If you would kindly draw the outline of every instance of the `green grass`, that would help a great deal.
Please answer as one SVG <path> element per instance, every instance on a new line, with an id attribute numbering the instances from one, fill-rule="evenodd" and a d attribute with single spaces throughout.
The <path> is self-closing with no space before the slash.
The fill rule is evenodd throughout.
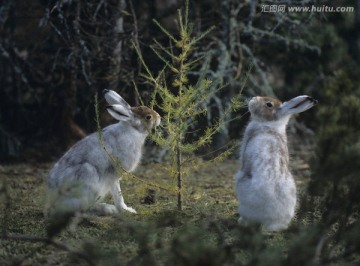
<path id="1" fill-rule="evenodd" d="M 80 264 L 109 265 L 208 265 L 257 264 L 259 259 L 269 261 L 273 265 L 285 258 L 287 243 L 292 230 L 274 234 L 263 232 L 259 226 L 245 227 L 237 225 L 237 201 L 235 195 L 233 177 L 239 166 L 236 160 L 228 160 L 220 164 L 207 166 L 191 173 L 184 180 L 184 208 L 181 212 L 177 210 L 177 198 L 174 192 L 155 188 L 155 204 L 145 204 L 143 199 L 147 196 L 148 188 L 135 179 L 129 178 L 122 180 L 121 184 L 126 203 L 137 210 L 138 214 L 124 213 L 118 216 L 102 217 L 90 217 L 83 219 L 73 230 L 65 229 L 56 237 L 56 241 L 63 243 L 71 250 L 64 250 L 44 243 L 12 240 L 0 240 L 0 265 L 20 264 L 25 265 L 76 265 Z M 10 207 L 4 229 L 4 222 L 0 230 L 32 236 L 46 237 L 46 224 L 43 214 L 45 199 L 45 180 L 51 165 L 47 164 L 31 165 L 20 164 L 0 167 L 1 184 L 6 182 L 10 198 Z M 175 185 L 175 180 L 170 180 L 162 170 L 161 164 L 148 164 L 138 168 L 136 173 L 140 178 L 156 183 L 164 182 Z M 4 221 L 5 198 L 2 194 L 1 205 L 1 221 Z"/>

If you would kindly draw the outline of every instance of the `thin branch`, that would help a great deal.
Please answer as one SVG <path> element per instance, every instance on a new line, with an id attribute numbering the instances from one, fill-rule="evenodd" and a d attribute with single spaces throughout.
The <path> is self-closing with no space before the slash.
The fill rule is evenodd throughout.
<path id="1" fill-rule="evenodd" d="M 254 55 L 250 48 L 246 45 L 244 44 L 240 44 L 240 45 L 242 48 L 249 56 L 252 61 L 252 64 L 259 75 L 264 85 L 266 92 L 269 95 L 274 95 L 274 93 L 269 83 L 268 82 L 265 72 L 263 71 L 258 62 L 258 60 Z M 250 76 L 249 77 L 250 79 Z"/>
<path id="2" fill-rule="evenodd" d="M 119 176 L 126 175 L 124 176 L 130 177 L 136 180 L 149 186 L 153 187 L 167 191 L 176 191 L 176 189 L 171 186 L 167 187 L 167 188 L 162 186 L 155 183 L 144 180 L 129 172 L 125 169 L 122 167 L 121 163 L 117 157 L 111 154 L 110 153 L 107 149 L 104 141 L 102 135 L 102 131 L 100 125 L 99 113 L 98 106 L 98 100 L 96 95 L 95 97 L 95 112 L 96 116 L 97 132 L 98 136 L 99 144 L 103 149 L 113 164 Z"/>
<path id="3" fill-rule="evenodd" d="M 266 36 L 271 38 L 271 40 L 276 40 L 281 41 L 288 45 L 290 44 L 294 46 L 297 46 L 306 48 L 312 51 L 316 51 L 320 56 L 321 51 L 320 47 L 316 45 L 311 45 L 307 43 L 302 39 L 292 39 L 288 37 L 269 31 L 268 31 L 253 27 L 250 27 L 246 30 L 250 33 L 256 34 L 260 36 L 261 37 Z"/>

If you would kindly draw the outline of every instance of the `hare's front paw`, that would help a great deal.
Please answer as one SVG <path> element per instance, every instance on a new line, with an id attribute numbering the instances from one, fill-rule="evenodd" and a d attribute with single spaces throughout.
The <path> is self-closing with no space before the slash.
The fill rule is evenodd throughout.
<path id="1" fill-rule="evenodd" d="M 137 213 L 136 210 L 131 207 L 125 206 L 123 206 L 123 210 L 128 211 L 132 213 Z"/>

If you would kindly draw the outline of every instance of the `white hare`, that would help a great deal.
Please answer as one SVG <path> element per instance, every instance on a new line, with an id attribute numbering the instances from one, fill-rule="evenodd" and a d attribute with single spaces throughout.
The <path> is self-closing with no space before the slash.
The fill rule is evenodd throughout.
<path id="1" fill-rule="evenodd" d="M 305 111 L 315 105 L 318 102 L 311 97 L 303 95 L 294 98 L 287 102 L 282 103 L 275 99 L 268 97 L 255 97 L 250 100 L 248 105 L 251 115 L 251 119 L 245 131 L 240 152 L 241 169 L 236 173 L 236 190 L 239 203 L 240 222 L 241 220 L 256 222 L 263 224 L 268 231 L 279 231 L 287 228 L 291 220 L 294 215 L 296 202 L 296 188 L 294 180 L 288 168 L 289 157 L 288 152 L 286 132 L 286 127 L 291 115 Z"/>
<path id="2" fill-rule="evenodd" d="M 149 131 L 160 124 L 161 119 L 158 113 L 149 108 L 144 106 L 136 107 L 132 107 L 119 95 L 115 92 L 110 90 L 104 90 L 103 94 L 108 104 L 107 109 L 111 116 L 120 122 L 109 126 L 102 130 L 102 136 L 105 148 L 99 143 L 99 139 L 96 132 L 88 136 L 77 143 L 61 157 L 51 170 L 48 179 L 48 186 L 50 193 L 57 196 L 52 196 L 53 211 L 79 211 L 94 210 L 103 215 L 115 213 L 124 210 L 131 212 L 136 213 L 134 209 L 126 205 L 121 192 L 119 180 L 113 161 L 109 157 L 107 152 L 116 158 L 120 163 L 122 168 L 129 172 L 135 170 L 142 156 L 142 148 Z M 108 193 L 112 194 L 115 206 L 110 204 L 98 203 L 99 200 L 105 197 Z"/>

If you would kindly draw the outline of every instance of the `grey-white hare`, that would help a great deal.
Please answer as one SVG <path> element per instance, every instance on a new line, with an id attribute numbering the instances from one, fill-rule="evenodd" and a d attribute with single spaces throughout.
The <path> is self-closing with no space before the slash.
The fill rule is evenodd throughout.
<path id="1" fill-rule="evenodd" d="M 104 90 L 103 94 L 108 104 L 107 109 L 111 116 L 120 122 L 109 126 L 102 130 L 102 136 L 105 148 L 99 143 L 97 133 L 91 134 L 77 143 L 61 157 L 51 170 L 48 179 L 48 187 L 52 195 L 53 193 L 51 207 L 55 208 L 54 212 L 59 211 L 85 211 L 90 209 L 94 209 L 102 214 L 110 214 L 125 210 L 136 213 L 134 209 L 126 205 L 121 192 L 119 180 L 114 164 L 107 153 L 119 160 L 122 168 L 129 172 L 133 171 L 139 163 L 142 155 L 142 148 L 149 131 L 160 124 L 161 119 L 158 113 L 146 106 L 132 107 L 119 95 L 115 92 L 110 90 Z M 98 203 L 100 199 L 106 196 L 110 192 L 112 195 L 115 205 L 102 203 Z"/>
<path id="2" fill-rule="evenodd" d="M 268 231 L 276 231 L 286 229 L 294 215 L 296 202 L 296 187 L 293 177 L 288 168 L 289 157 L 288 152 L 286 132 L 286 127 L 291 116 L 304 111 L 315 105 L 318 102 L 311 97 L 303 95 L 294 98 L 287 102 L 282 103 L 278 100 L 268 97 L 255 97 L 250 100 L 248 106 L 251 115 L 251 119 L 245 131 L 240 152 L 241 169 L 236 173 L 236 189 L 239 205 L 240 220 L 257 222 L 263 224 Z"/>

